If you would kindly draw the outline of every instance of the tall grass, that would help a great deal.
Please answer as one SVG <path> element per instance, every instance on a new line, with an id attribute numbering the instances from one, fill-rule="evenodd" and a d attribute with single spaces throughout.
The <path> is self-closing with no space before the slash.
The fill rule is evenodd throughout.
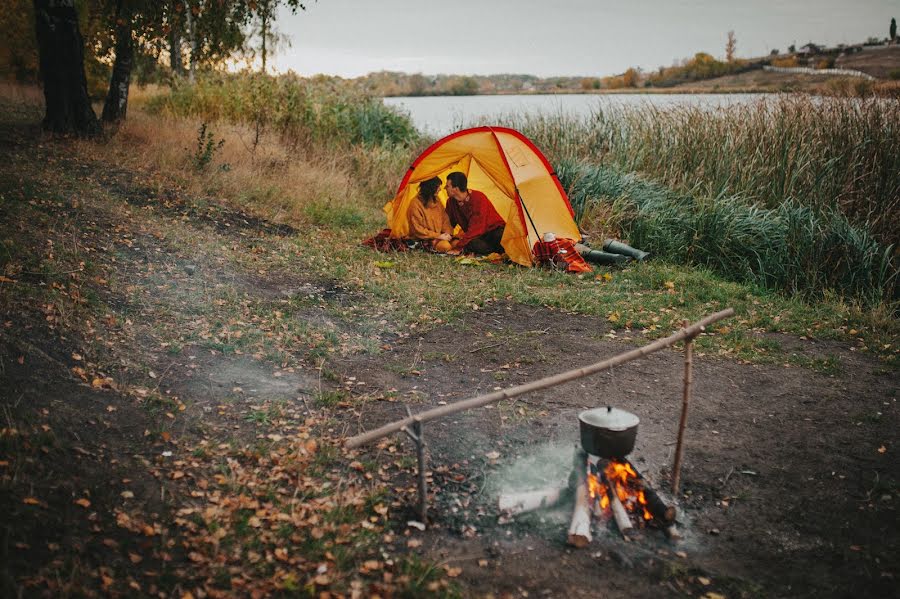
<path id="1" fill-rule="evenodd" d="M 774 209 L 786 203 L 831 210 L 845 215 L 852 224 L 864 227 L 881 241 L 896 245 L 900 239 L 900 103 L 893 100 L 849 98 L 816 98 L 804 96 L 782 96 L 713 110 L 691 105 L 661 109 L 646 105 L 639 107 L 598 107 L 587 121 L 561 116 L 520 116 L 511 120 L 549 154 L 552 160 L 581 159 L 629 172 L 638 172 L 653 180 L 697 197 L 738 199 L 744 203 Z"/>
<path id="2" fill-rule="evenodd" d="M 584 222 L 589 211 L 598 204 L 609 204 L 610 224 L 633 244 L 663 259 L 682 264 L 703 265 L 729 279 L 752 283 L 762 288 L 786 291 L 810 299 L 819 299 L 828 294 L 835 294 L 873 305 L 894 299 L 897 288 L 897 267 L 892 247 L 881 244 L 863 227 L 852 225 L 846 217 L 834 208 L 803 205 L 791 199 L 770 209 L 749 203 L 737 196 L 703 197 L 680 193 L 612 168 L 566 158 L 557 164 L 558 176 L 567 188 L 579 221 Z"/>

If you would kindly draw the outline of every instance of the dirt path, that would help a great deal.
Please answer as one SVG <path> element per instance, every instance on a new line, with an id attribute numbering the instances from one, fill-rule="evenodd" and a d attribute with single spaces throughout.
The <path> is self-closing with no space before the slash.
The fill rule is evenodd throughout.
<path id="1" fill-rule="evenodd" d="M 2 439 L 3 585 L 4 595 L 110 594 L 170 596 L 218 588 L 223 595 L 245 595 L 258 578 L 272 581 L 255 589 L 264 595 L 322 591 L 335 582 L 363 593 L 447 593 L 452 578 L 465 596 L 629 597 L 686 596 L 888 596 L 897 588 L 898 565 L 898 374 L 846 347 L 788 338 L 780 340 L 802 354 L 839 356 L 838 375 L 697 357 L 680 507 L 685 541 L 674 547 L 653 530 L 626 544 L 612 531 L 599 534 L 590 548 L 575 551 L 564 544 L 568 505 L 504 523 L 494 508 L 497 490 L 565 478 L 578 435 L 577 412 L 608 403 L 635 412 L 642 419 L 633 461 L 664 489 L 681 396 L 681 356 L 665 351 L 607 374 L 446 419 L 428 427 L 434 523 L 424 534 L 406 526 L 415 496 L 411 447 L 398 435 L 347 460 L 326 446 L 329 438 L 336 441 L 415 411 L 552 374 L 633 348 L 644 341 L 610 334 L 607 321 L 536 307 L 495 303 L 420 335 L 389 324 L 371 335 L 369 322 L 341 308 L 366 302 L 329 282 L 311 279 L 292 267 L 289 230 L 178 192 L 145 175 L 66 156 L 72 146 L 52 143 L 33 148 L 34 130 L 6 126 L 2 134 L 3 236 L 17 288 L 1 287 L 0 397 L 5 419 Z M 358 478 L 376 498 L 352 518 L 335 518 L 333 544 L 315 544 L 319 521 L 284 532 L 289 555 L 268 547 L 265 534 L 251 534 L 253 513 L 266 522 L 266 502 L 299 491 L 306 502 L 322 500 L 311 488 L 326 483 L 347 493 Z M 375 530 L 364 551 L 341 565 L 341 527 L 354 521 Z M 228 504 L 229 493 L 245 500 L 220 538 L 201 510 Z M 279 487 L 266 477 L 303 452 L 303 476 Z M 292 569 L 305 573 L 311 586 L 289 582 Z M 37 240 L 27 226 L 37 218 L 47 237 Z M 412 555 L 438 565 L 410 571 Z M 219 542 L 238 556 L 227 562 Z M 208 526 L 202 543 L 196 530 Z"/>

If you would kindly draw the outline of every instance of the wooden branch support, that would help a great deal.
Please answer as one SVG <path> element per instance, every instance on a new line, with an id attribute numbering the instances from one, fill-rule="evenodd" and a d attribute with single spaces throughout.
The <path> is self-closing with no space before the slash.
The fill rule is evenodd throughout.
<path id="1" fill-rule="evenodd" d="M 417 458 L 419 506 L 420 521 L 427 526 L 427 490 L 425 454 L 425 444 L 423 436 L 423 429 L 422 422 L 414 419 L 413 425 L 414 431 L 410 431 L 406 426 L 402 430 L 416 443 L 417 453 Z"/>
<path id="2" fill-rule="evenodd" d="M 564 486 L 557 486 L 521 492 L 509 492 L 500 494 L 498 501 L 498 507 L 499 511 L 510 515 L 517 515 L 553 506 L 557 503 L 566 487 Z"/>
<path id="3" fill-rule="evenodd" d="M 356 448 L 393 433 L 413 424 L 414 418 L 424 422 L 465 410 L 478 407 L 531 392 L 554 386 L 601 372 L 622 364 L 648 355 L 686 339 L 695 337 L 705 330 L 707 326 L 734 314 L 734 310 L 729 308 L 708 316 L 668 337 L 592 365 L 558 374 L 535 381 L 424 411 L 415 416 L 411 416 L 348 439 L 343 446 L 348 449 Z"/>
<path id="4" fill-rule="evenodd" d="M 683 441 L 687 418 L 688 407 L 691 396 L 692 376 L 692 337 L 688 337 L 685 342 L 684 353 L 684 366 L 683 397 L 682 410 L 679 425 L 676 448 L 673 467 L 672 490 L 673 495 L 677 496 L 679 491 L 680 481 L 680 472 L 683 453 Z M 687 328 L 687 321 L 684 322 L 685 331 Z"/>
<path id="5" fill-rule="evenodd" d="M 645 356 L 685 340 L 685 396 L 680 427 L 673 484 L 673 491 L 677 494 L 683 432 L 690 393 L 691 360 L 690 355 L 691 340 L 705 330 L 707 326 L 733 315 L 735 310 L 729 308 L 707 316 L 690 326 L 685 325 L 682 330 L 647 345 L 579 369 L 572 370 L 524 384 L 424 411 L 414 416 L 407 410 L 408 417 L 347 439 L 344 445 L 345 449 L 354 449 L 393 433 L 403 431 L 416 443 L 419 474 L 419 509 L 422 520 L 426 520 L 427 500 L 427 490 L 425 476 L 425 456 L 422 432 L 424 422 L 465 410 L 482 406 L 531 392 L 551 387 L 592 375 Z M 611 503 L 617 503 L 624 510 L 615 494 L 611 493 Z M 583 480 L 587 476 L 582 467 L 577 470 Z M 585 503 L 589 503 L 586 492 L 576 494 L 576 498 L 585 495 Z"/>
<path id="6" fill-rule="evenodd" d="M 575 469 L 576 477 L 575 499 L 572 517 L 567 537 L 568 544 L 581 548 L 589 544 L 592 540 L 591 527 L 591 503 L 586 479 L 587 469 L 583 460 L 581 465 Z"/>

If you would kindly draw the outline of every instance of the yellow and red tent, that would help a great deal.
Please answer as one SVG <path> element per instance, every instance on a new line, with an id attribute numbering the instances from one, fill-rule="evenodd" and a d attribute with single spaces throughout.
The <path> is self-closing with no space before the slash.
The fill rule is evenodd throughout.
<path id="1" fill-rule="evenodd" d="M 460 171 L 467 175 L 469 188 L 483 191 L 506 222 L 502 245 L 511 260 L 523 265 L 533 265 L 531 247 L 547 232 L 577 241 L 582 240 L 569 200 L 549 162 L 532 142 L 521 133 L 509 128 L 484 126 L 459 131 L 437 141 L 424 151 L 412 164 L 403 179 L 393 200 L 384 206 L 392 237 L 405 238 L 409 230 L 407 213 L 411 202 L 416 198 L 419 183 L 436 176 L 445 181 L 449 172 Z M 446 205 L 446 192 L 442 189 L 439 195 L 441 202 Z"/>

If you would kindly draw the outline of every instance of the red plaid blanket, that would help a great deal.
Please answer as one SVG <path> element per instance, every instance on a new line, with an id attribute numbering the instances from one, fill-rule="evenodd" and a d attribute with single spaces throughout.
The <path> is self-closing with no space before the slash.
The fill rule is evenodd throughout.
<path id="1" fill-rule="evenodd" d="M 378 251 L 405 251 L 409 249 L 408 242 L 402 239 L 391 237 L 391 229 L 384 229 L 373 237 L 363 240 L 361 244 L 370 247 Z"/>
<path id="2" fill-rule="evenodd" d="M 558 238 L 550 242 L 538 241 L 534 244 L 533 251 L 535 262 L 538 266 L 564 267 L 567 272 L 578 273 L 592 272 L 592 269 L 576 250 L 572 240 L 564 238 Z"/>

